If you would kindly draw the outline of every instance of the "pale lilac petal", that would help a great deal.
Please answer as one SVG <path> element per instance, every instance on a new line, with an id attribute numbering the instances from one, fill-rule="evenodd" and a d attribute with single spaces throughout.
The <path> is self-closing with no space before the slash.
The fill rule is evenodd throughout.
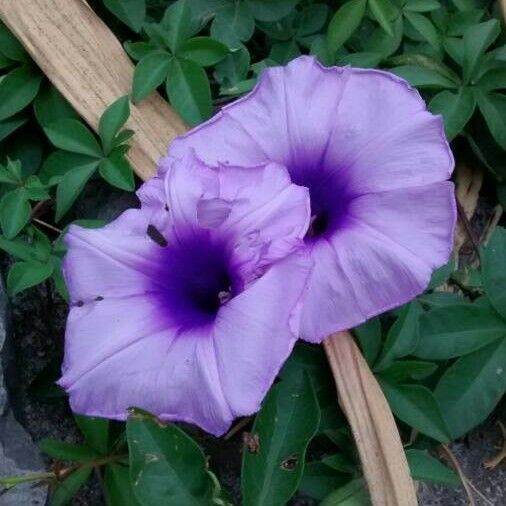
<path id="1" fill-rule="evenodd" d="M 159 246 L 147 237 L 144 226 L 145 218 L 140 210 L 128 210 L 115 222 L 100 229 L 87 229 L 72 225 L 64 238 L 69 250 L 64 258 L 63 271 L 65 280 L 71 296 L 71 303 L 92 301 L 98 297 L 120 297 L 143 294 L 150 283 L 150 272 L 155 268 L 151 259 Z M 145 231 L 139 236 L 139 228 Z"/>
<path id="2" fill-rule="evenodd" d="M 231 410 L 238 415 L 251 414 L 258 410 L 263 397 L 273 382 L 281 366 L 289 355 L 298 336 L 301 305 L 311 264 L 309 257 L 305 254 L 297 253 L 275 265 L 260 279 L 249 288 L 222 307 L 217 317 L 214 335 L 216 353 L 221 384 Z"/>
<path id="3" fill-rule="evenodd" d="M 314 172 L 339 173 L 341 191 L 349 186 L 350 191 L 361 193 L 431 183 L 447 179 L 453 170 L 453 157 L 444 136 L 441 118 L 428 113 L 424 102 L 416 91 L 403 80 L 390 73 L 371 69 L 324 68 L 313 58 L 304 56 L 294 60 L 285 67 L 276 67 L 265 70 L 256 88 L 247 96 L 225 107 L 210 120 L 174 141 L 169 150 L 170 157 L 181 158 L 190 148 L 207 164 L 254 165 L 270 161 L 286 165 L 295 183 L 310 186 L 314 185 Z"/>
<path id="4" fill-rule="evenodd" d="M 388 205 L 390 197 L 379 194 L 377 200 L 364 201 L 355 211 L 360 218 L 349 215 L 346 225 L 330 239 L 319 241 L 307 248 L 316 263 L 309 281 L 308 293 L 304 302 L 301 330 L 301 338 L 313 342 L 320 342 L 331 333 L 354 327 L 374 316 L 405 303 L 421 293 L 428 285 L 433 269 L 445 263 L 450 254 L 455 213 L 447 193 L 452 184 L 441 183 L 431 188 L 436 202 L 427 207 L 427 223 L 421 215 L 409 223 L 411 214 L 407 211 L 404 225 L 400 225 L 404 202 L 397 206 L 398 214 L 395 223 L 382 223 L 380 211 L 377 216 L 371 217 L 376 211 L 374 207 L 369 208 L 367 204 Z M 407 198 L 423 195 L 423 190 L 413 188 Z M 424 195 L 424 202 L 431 199 Z M 413 227 L 413 231 L 407 232 L 408 227 Z M 437 217 L 438 211 L 443 217 Z M 360 198 L 366 200 L 368 195 Z"/>
<path id="5" fill-rule="evenodd" d="M 349 208 L 349 216 L 356 219 L 361 223 L 360 227 L 367 226 L 375 233 L 383 234 L 385 242 L 393 242 L 412 252 L 417 257 L 433 269 L 437 268 L 447 262 L 452 250 L 454 229 L 457 215 L 454 196 L 454 186 L 452 182 L 446 181 L 424 186 L 393 190 L 384 192 L 367 194 L 353 200 Z"/>
<path id="6" fill-rule="evenodd" d="M 68 391 L 72 410 L 81 414 L 126 420 L 128 407 L 138 407 L 154 413 L 163 420 L 175 420 L 196 423 L 209 432 L 220 436 L 229 426 L 233 416 L 222 393 L 214 348 L 209 328 L 178 333 L 165 327 L 165 321 L 159 318 L 158 307 L 145 297 L 132 297 L 113 301 L 102 300 L 92 305 L 73 308 L 69 316 L 66 339 L 67 344 L 63 376 L 58 383 Z"/>
<path id="7" fill-rule="evenodd" d="M 171 161 L 167 171 L 166 189 L 173 228 L 169 233 L 169 240 L 181 240 L 188 235 L 188 231 L 209 228 L 215 234 L 226 238 L 234 243 L 234 264 L 244 278 L 257 277 L 263 268 L 278 259 L 285 257 L 299 247 L 308 227 L 310 219 L 310 209 L 308 189 L 292 184 L 287 170 L 282 166 L 272 163 L 247 168 L 226 166 L 207 167 L 190 152 L 183 159 Z"/>

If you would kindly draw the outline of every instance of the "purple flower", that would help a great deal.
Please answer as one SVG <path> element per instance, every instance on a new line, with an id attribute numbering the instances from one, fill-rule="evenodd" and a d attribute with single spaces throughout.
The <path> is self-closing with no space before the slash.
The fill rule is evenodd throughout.
<path id="1" fill-rule="evenodd" d="M 123 420 L 130 406 L 141 407 L 166 420 L 181 420 L 195 423 L 217 436 L 225 431 L 235 416 L 254 413 L 298 337 L 302 298 L 310 268 L 308 256 L 297 252 L 309 224 L 310 210 L 307 190 L 292 184 L 286 169 L 274 163 L 248 168 L 207 168 L 190 154 L 170 166 L 165 176 L 159 176 L 144 185 L 139 192 L 142 208 L 129 210 L 104 228 L 93 230 L 72 226 L 66 237 L 68 252 L 65 259 L 64 272 L 71 297 L 71 308 L 67 323 L 65 357 L 60 383 L 69 393 L 72 409 L 78 413 Z"/>
<path id="2" fill-rule="evenodd" d="M 312 222 L 305 241 L 306 253 L 315 261 L 303 309 L 301 338 L 317 343 L 333 332 L 353 327 L 371 317 L 406 302 L 421 292 L 427 285 L 433 270 L 446 262 L 452 249 L 452 238 L 456 216 L 453 184 L 447 180 L 453 171 L 454 161 L 444 134 L 441 117 L 430 114 L 419 94 L 403 80 L 387 72 L 349 68 L 323 68 L 312 57 L 299 57 L 285 67 L 270 68 L 263 73 L 256 88 L 247 96 L 224 108 L 212 119 L 173 142 L 169 152 L 170 158 L 178 158 L 191 148 L 209 165 L 226 164 L 246 166 L 272 161 L 286 166 L 294 183 L 310 188 Z"/>

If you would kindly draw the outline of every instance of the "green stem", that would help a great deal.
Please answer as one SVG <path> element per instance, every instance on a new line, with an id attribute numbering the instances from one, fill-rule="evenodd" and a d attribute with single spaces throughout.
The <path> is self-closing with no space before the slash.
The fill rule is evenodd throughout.
<path id="1" fill-rule="evenodd" d="M 46 472 L 42 473 L 37 473 L 28 475 L 4 478 L 0 478 L 0 485 L 1 485 L 7 488 L 10 488 L 23 483 L 33 481 L 38 481 L 50 479 L 54 479 L 56 476 L 54 472 Z"/>
<path id="2" fill-rule="evenodd" d="M 28 475 L 2 478 L 0 476 L 0 486 L 9 489 L 20 484 L 32 481 L 55 480 L 62 477 L 64 478 L 73 472 L 79 469 L 102 466 L 111 463 L 123 460 L 128 459 L 128 454 L 121 454 L 117 455 L 111 455 L 91 460 L 78 465 L 63 469 L 57 474 L 54 472 L 49 472 L 37 473 Z"/>

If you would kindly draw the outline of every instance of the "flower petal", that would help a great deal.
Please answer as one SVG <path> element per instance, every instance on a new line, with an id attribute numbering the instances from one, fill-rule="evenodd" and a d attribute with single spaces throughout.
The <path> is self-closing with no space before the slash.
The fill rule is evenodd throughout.
<path id="1" fill-rule="evenodd" d="M 169 233 L 169 240 L 184 241 L 190 229 L 197 233 L 197 229 L 208 228 L 215 235 L 225 237 L 234 243 L 234 265 L 244 278 L 257 277 L 261 269 L 276 260 L 285 257 L 299 247 L 311 220 L 308 189 L 292 184 L 287 170 L 282 166 L 272 163 L 247 168 L 227 166 L 209 167 L 196 158 L 191 150 L 181 160 L 172 159 L 166 169 L 167 175 L 166 187 L 173 228 Z"/>
<path id="2" fill-rule="evenodd" d="M 313 57 L 301 56 L 284 67 L 273 67 L 264 71 L 255 89 L 247 96 L 224 108 L 212 119 L 172 142 L 169 153 L 170 157 L 181 158 L 187 150 L 194 149 L 198 157 L 208 164 L 251 165 L 272 161 L 287 166 L 294 183 L 305 184 L 308 174 L 316 170 L 339 172 L 342 179 L 358 194 L 375 191 L 427 184 L 447 179 L 453 170 L 453 157 L 444 136 L 441 118 L 428 113 L 424 102 L 416 90 L 395 75 L 379 70 L 342 68 L 323 68 Z"/>
<path id="3" fill-rule="evenodd" d="M 236 416 L 251 414 L 259 409 L 262 399 L 291 351 L 298 336 L 302 301 L 311 264 L 308 256 L 299 252 L 271 267 L 264 276 L 221 308 L 216 321 L 214 335 L 216 355 L 222 388 L 228 404 Z"/>
<path id="4" fill-rule="evenodd" d="M 165 321 L 160 319 L 157 307 L 147 297 L 133 297 L 112 301 L 104 300 L 91 305 L 73 308 L 69 316 L 66 337 L 66 351 L 63 376 L 58 383 L 68 391 L 72 410 L 80 414 L 125 420 L 128 408 L 137 407 L 150 411 L 162 419 L 184 421 L 197 424 L 213 434 L 220 435 L 229 427 L 233 417 L 221 390 L 214 347 L 209 327 L 180 333 L 165 328 Z"/>
<path id="5" fill-rule="evenodd" d="M 63 272 L 73 303 L 93 301 L 97 297 L 122 297 L 142 294 L 150 284 L 149 279 L 154 267 L 151 260 L 158 247 L 145 233 L 145 214 L 139 210 L 128 210 L 114 222 L 100 229 L 87 229 L 72 225 L 64 238 L 69 250 L 64 259 Z M 143 229 L 144 235 L 139 235 L 139 229 Z"/>
<path id="6" fill-rule="evenodd" d="M 308 292 L 304 305 L 301 338 L 318 343 L 331 333 L 353 327 L 376 315 L 407 302 L 426 288 L 433 270 L 446 262 L 451 254 L 452 239 L 456 217 L 452 182 L 443 182 L 425 186 L 365 195 L 357 198 L 351 204 L 346 225 L 328 241 L 319 241 L 307 249 L 316 262 L 310 278 Z"/>

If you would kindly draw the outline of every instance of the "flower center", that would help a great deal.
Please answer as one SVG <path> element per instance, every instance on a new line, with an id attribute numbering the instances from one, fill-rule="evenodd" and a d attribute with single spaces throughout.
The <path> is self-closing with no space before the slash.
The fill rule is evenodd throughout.
<path id="1" fill-rule="evenodd" d="M 311 223 L 305 238 L 306 243 L 330 236 L 345 224 L 349 204 L 351 199 L 343 183 L 339 177 L 338 173 L 324 170 L 309 170 L 305 171 L 292 171 L 292 178 L 295 184 L 308 187 L 310 195 L 311 211 Z"/>
<path id="2" fill-rule="evenodd" d="M 214 320 L 220 307 L 228 301 L 236 291 L 237 286 L 236 277 L 232 271 L 230 257 L 225 242 L 212 240 L 206 230 L 191 234 L 175 243 L 161 249 L 158 260 L 158 271 L 155 278 L 160 284 L 155 290 L 156 296 L 165 317 L 169 319 L 170 323 L 186 329 L 210 323 Z"/>

